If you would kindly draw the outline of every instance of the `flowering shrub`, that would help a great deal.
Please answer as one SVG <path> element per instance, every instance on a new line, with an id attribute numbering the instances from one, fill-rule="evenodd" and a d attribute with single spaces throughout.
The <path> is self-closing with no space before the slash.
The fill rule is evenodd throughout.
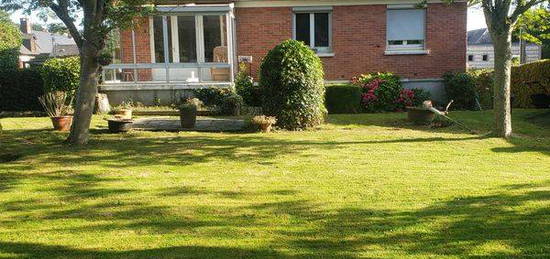
<path id="1" fill-rule="evenodd" d="M 397 101 L 403 89 L 399 80 L 399 77 L 391 73 L 373 73 L 371 74 L 364 74 L 358 77 L 352 78 L 352 84 L 361 88 L 362 90 L 361 103 L 367 112 L 378 112 L 399 110 L 403 105 Z"/>
<path id="2" fill-rule="evenodd" d="M 421 105 L 423 101 L 430 99 L 429 92 L 419 89 L 403 89 L 400 82 L 399 77 L 391 73 L 374 73 L 370 74 L 365 74 L 352 79 L 352 84 L 362 89 L 361 102 L 366 112 L 400 111 L 404 110 L 406 106 L 417 106 Z"/>

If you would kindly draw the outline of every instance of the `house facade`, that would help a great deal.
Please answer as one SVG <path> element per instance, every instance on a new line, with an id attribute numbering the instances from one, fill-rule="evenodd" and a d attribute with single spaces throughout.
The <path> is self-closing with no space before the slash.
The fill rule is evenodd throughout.
<path id="1" fill-rule="evenodd" d="M 258 78 L 259 66 L 263 58 L 272 47 L 287 39 L 299 40 L 310 46 L 323 61 L 326 82 L 342 82 L 360 74 L 372 72 L 392 72 L 401 76 L 406 87 L 424 88 L 430 90 L 435 98 L 442 98 L 441 75 L 448 71 L 464 71 L 466 67 L 466 1 L 447 4 L 440 1 L 431 1 L 420 7 L 418 1 L 396 0 L 338 0 L 302 1 L 280 0 L 274 1 L 243 0 L 239 1 L 196 1 L 192 3 L 173 3 L 157 6 L 158 15 L 142 19 L 134 29 L 120 32 L 118 36 L 120 47 L 114 50 L 115 62 L 105 67 L 101 91 L 108 93 L 112 103 L 116 103 L 128 98 L 148 104 L 155 98 L 170 103 L 190 89 L 206 87 L 228 87 L 232 85 L 239 61 L 250 63 L 251 76 Z"/>
<path id="2" fill-rule="evenodd" d="M 467 62 L 468 68 L 476 69 L 493 68 L 494 66 L 494 49 L 490 35 L 486 28 L 468 31 L 467 42 L 468 42 L 467 53 Z M 529 42 L 525 44 L 525 62 L 527 63 L 536 61 L 542 59 L 542 46 Z M 512 43 L 512 54 L 514 59 L 520 60 L 520 42 L 516 41 Z"/>

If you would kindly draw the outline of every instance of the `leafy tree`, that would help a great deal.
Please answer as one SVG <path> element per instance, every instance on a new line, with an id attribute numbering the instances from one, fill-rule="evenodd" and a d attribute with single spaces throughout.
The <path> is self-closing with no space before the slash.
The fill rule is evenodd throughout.
<path id="1" fill-rule="evenodd" d="M 543 48 L 543 57 L 550 57 L 550 11 L 548 7 L 543 6 L 539 6 L 538 8 L 531 9 L 525 12 L 518 20 L 516 27 L 513 34 L 514 38 L 518 38 L 541 45 Z"/>
<path id="2" fill-rule="evenodd" d="M 35 31 L 44 31 L 45 29 L 42 24 L 36 23 L 34 23 L 30 26 L 32 26 L 32 30 Z"/>
<path id="3" fill-rule="evenodd" d="M 511 47 L 512 45 L 512 33 L 517 25 L 520 18 L 533 7 L 547 3 L 549 0 L 470 0 L 468 4 L 473 5 L 480 4 L 483 9 L 488 29 L 491 36 L 494 48 L 494 98 L 495 132 L 498 137 L 509 138 L 512 134 L 511 107 L 510 93 L 511 79 L 512 55 Z M 456 0 L 447 0 L 451 2 Z"/>
<path id="4" fill-rule="evenodd" d="M 51 23 L 47 25 L 47 28 L 48 32 L 53 33 L 61 34 L 65 34 L 69 33 L 69 32 L 66 26 L 62 23 Z"/>
<path id="5" fill-rule="evenodd" d="M 18 27 L 9 19 L 9 15 L 5 12 L 1 11 L 0 14 L 0 70 L 3 74 L 5 69 L 13 69 L 17 68 L 19 52 L 19 50 L 21 43 L 21 34 Z"/>
<path id="6" fill-rule="evenodd" d="M 73 125 L 68 139 L 68 143 L 79 145 L 87 144 L 89 137 L 89 129 L 95 102 L 95 96 L 97 92 L 98 76 L 99 70 L 98 57 L 105 45 L 105 41 L 109 32 L 116 28 L 126 28 L 134 25 L 135 18 L 149 13 L 154 9 L 144 0 L 0 0 L 3 8 L 10 10 L 23 9 L 29 14 L 34 10 L 40 10 L 46 8 L 51 9 L 67 28 L 79 49 L 81 69 L 79 86 L 77 93 Z M 82 31 L 79 31 L 75 23 L 77 17 L 83 17 L 82 24 Z"/>

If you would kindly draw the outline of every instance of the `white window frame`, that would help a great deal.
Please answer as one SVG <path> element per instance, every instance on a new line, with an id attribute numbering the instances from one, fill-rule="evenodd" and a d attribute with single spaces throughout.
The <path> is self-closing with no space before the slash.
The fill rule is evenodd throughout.
<path id="1" fill-rule="evenodd" d="M 419 8 L 418 6 L 414 5 L 402 4 L 404 5 L 387 5 L 387 10 L 400 10 L 421 9 L 425 9 L 424 18 L 424 39 L 418 39 L 402 40 L 402 44 L 389 44 L 393 40 L 388 40 L 388 28 L 386 23 L 386 50 L 391 51 L 406 51 L 410 50 L 417 51 L 421 51 L 426 50 L 426 41 L 427 19 L 427 12 L 425 6 Z M 421 44 L 409 44 L 408 41 L 421 41 Z M 386 12 L 386 16 L 388 15 Z"/>
<path id="2" fill-rule="evenodd" d="M 296 14 L 309 14 L 310 22 L 310 43 L 309 47 L 313 50 L 320 55 L 327 54 L 333 54 L 332 43 L 332 7 L 309 7 L 305 8 L 295 7 L 293 10 L 292 33 L 293 39 L 296 39 Z M 315 13 L 324 13 L 328 14 L 328 32 L 329 42 L 328 47 L 321 47 L 315 46 Z"/>

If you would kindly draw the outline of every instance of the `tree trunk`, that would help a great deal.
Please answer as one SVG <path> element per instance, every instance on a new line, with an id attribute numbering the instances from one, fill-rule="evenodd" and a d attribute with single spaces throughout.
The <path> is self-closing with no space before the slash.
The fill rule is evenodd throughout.
<path id="1" fill-rule="evenodd" d="M 510 98 L 512 56 L 511 47 L 511 30 L 504 30 L 495 33 L 493 36 L 494 52 L 494 74 L 495 78 L 494 83 L 494 102 L 495 124 L 495 128 L 497 136 L 505 138 L 509 138 L 512 134 L 511 115 L 511 100 Z"/>
<path id="2" fill-rule="evenodd" d="M 73 122 L 70 134 L 68 138 L 68 143 L 76 145 L 83 145 L 88 142 L 89 134 L 89 130 L 95 103 L 95 97 L 97 93 L 98 76 L 99 66 L 96 58 L 99 52 L 98 49 L 87 41 L 84 41 L 81 52 L 81 61 L 80 84 L 77 93 L 75 110 Z"/>

